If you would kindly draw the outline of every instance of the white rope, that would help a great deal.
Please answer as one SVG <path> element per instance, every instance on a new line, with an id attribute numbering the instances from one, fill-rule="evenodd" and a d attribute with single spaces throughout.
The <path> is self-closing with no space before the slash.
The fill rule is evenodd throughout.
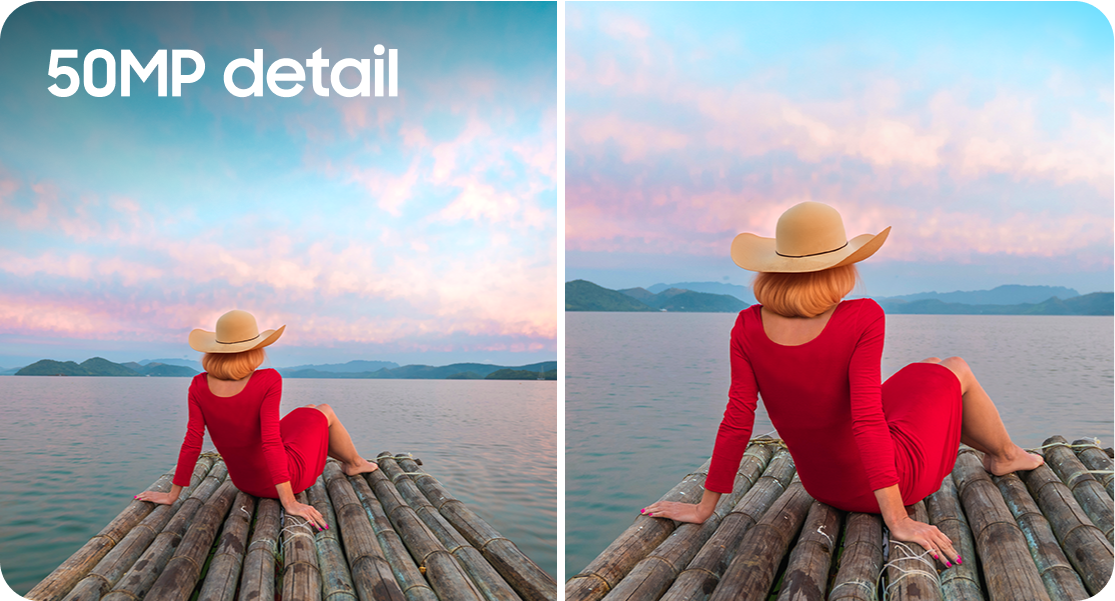
<path id="1" fill-rule="evenodd" d="M 836 585 L 827 593 L 831 595 L 836 589 L 840 589 L 844 584 L 855 584 L 859 585 L 871 593 L 871 600 L 879 599 L 879 581 L 875 581 L 874 586 L 869 582 L 865 582 L 859 579 L 850 580 Z"/>
<path id="2" fill-rule="evenodd" d="M 815 530 L 829 541 L 831 549 L 835 549 L 835 542 L 833 538 L 828 534 L 824 532 L 824 523 Z"/>
<path id="3" fill-rule="evenodd" d="M 1100 440 L 1097 438 L 1093 438 L 1094 443 L 1076 444 L 1071 444 L 1063 442 L 1051 442 L 1038 447 L 1025 449 L 1027 451 L 1039 451 L 1043 449 L 1059 446 L 1062 446 L 1070 448 L 1086 448 L 1091 447 L 1100 448 L 1103 450 L 1100 446 Z"/>

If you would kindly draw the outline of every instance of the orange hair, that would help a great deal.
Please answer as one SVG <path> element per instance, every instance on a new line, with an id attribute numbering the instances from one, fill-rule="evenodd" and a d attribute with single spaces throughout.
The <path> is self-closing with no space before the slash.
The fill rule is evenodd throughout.
<path id="1" fill-rule="evenodd" d="M 237 353 L 205 353 L 201 360 L 203 368 L 211 375 L 218 379 L 225 380 L 240 380 L 248 376 L 264 362 L 266 356 L 262 347 Z"/>
<path id="2" fill-rule="evenodd" d="M 757 301 L 766 308 L 781 316 L 790 317 L 813 317 L 819 315 L 841 301 L 856 286 L 859 276 L 854 264 L 814 272 L 798 273 L 783 273 L 761 272 L 756 275 L 752 284 L 753 293 Z"/>

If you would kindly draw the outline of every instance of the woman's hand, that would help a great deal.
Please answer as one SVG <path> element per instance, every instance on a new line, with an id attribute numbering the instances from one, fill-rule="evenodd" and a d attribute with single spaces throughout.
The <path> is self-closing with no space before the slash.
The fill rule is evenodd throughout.
<path id="1" fill-rule="evenodd" d="M 145 491 L 134 497 L 135 499 L 165 505 L 170 505 L 177 501 L 179 495 L 175 494 L 150 491 Z"/>
<path id="2" fill-rule="evenodd" d="M 300 517 L 304 519 L 319 531 L 329 528 L 322 514 L 312 506 L 294 501 L 288 504 L 284 503 L 283 507 L 286 514 Z"/>
<path id="3" fill-rule="evenodd" d="M 701 504 L 696 504 L 677 502 L 659 501 L 641 510 L 642 514 L 652 517 L 672 519 L 679 522 L 702 523 L 711 516 L 714 506 L 706 511 Z"/>
<path id="4" fill-rule="evenodd" d="M 962 564 L 962 559 L 954 548 L 950 539 L 935 526 L 915 520 L 908 516 L 896 520 L 893 524 L 888 523 L 892 538 L 896 540 L 914 542 L 931 552 L 934 558 L 942 561 L 946 567 L 952 567 L 948 558 L 953 558 L 956 564 Z"/>

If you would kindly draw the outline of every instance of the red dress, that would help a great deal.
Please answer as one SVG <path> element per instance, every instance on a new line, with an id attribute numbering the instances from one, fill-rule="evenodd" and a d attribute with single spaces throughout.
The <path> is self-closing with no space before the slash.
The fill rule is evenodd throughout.
<path id="1" fill-rule="evenodd" d="M 728 494 L 751 434 L 757 398 L 761 392 L 769 417 L 791 454 L 804 488 L 815 499 L 844 510 L 880 513 L 874 491 L 898 483 L 904 504 L 911 506 L 936 490 L 954 466 L 960 439 L 962 404 L 959 380 L 946 366 L 918 362 L 907 366 L 880 385 L 885 318 L 882 308 L 870 298 L 840 302 L 820 335 L 803 345 L 784 346 L 769 340 L 763 328 L 759 304 L 740 312 L 731 336 L 731 360 L 732 380 L 727 407 L 717 436 L 706 489 Z"/>
<path id="2" fill-rule="evenodd" d="M 230 397 L 216 396 L 210 391 L 206 372 L 195 376 L 188 391 L 189 413 L 187 432 L 180 452 L 173 483 L 180 486 L 188 486 L 201 449 L 204 431 L 207 426 L 213 442 L 224 461 L 230 478 L 239 490 L 258 497 L 278 498 L 275 485 L 289 481 L 295 494 L 312 485 L 324 469 L 328 448 L 328 421 L 324 414 L 313 408 L 297 408 L 279 420 L 279 409 L 282 387 L 281 375 L 273 369 L 255 370 L 242 391 Z"/>

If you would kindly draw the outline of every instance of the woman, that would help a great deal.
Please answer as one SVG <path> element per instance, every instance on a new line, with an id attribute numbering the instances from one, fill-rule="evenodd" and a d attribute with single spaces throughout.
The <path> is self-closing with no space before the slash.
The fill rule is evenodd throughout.
<path id="1" fill-rule="evenodd" d="M 202 364 L 206 371 L 194 377 L 188 393 L 189 413 L 187 432 L 181 448 L 171 490 L 166 493 L 147 491 L 134 498 L 161 504 L 172 504 L 177 500 L 183 487 L 188 486 L 200 451 L 206 426 L 228 469 L 228 475 L 239 490 L 260 497 L 277 498 L 288 515 L 301 516 L 320 530 L 328 527 L 322 515 L 313 506 L 299 503 L 294 496 L 312 485 L 323 471 L 327 455 L 340 460 L 344 474 L 351 475 L 373 471 L 379 467 L 358 455 L 349 434 L 328 404 L 309 405 L 295 409 L 279 420 L 282 378 L 274 369 L 256 370 L 265 358 L 263 348 L 275 342 L 286 327 L 260 332 L 251 313 L 234 310 L 219 317 L 214 333 L 198 329 L 191 332 L 188 342 L 193 349 L 204 353 Z"/>
<path id="2" fill-rule="evenodd" d="M 919 543 L 947 566 L 963 562 L 948 537 L 933 526 L 911 519 L 905 509 L 937 490 L 954 466 L 960 441 L 984 453 L 984 468 L 996 475 L 1037 468 L 1043 461 L 1040 456 L 1026 452 L 1012 442 L 992 402 L 962 358 L 930 359 L 906 366 L 880 386 L 880 367 L 884 336 L 884 312 L 870 299 L 842 301 L 857 282 L 855 263 L 871 256 L 881 247 L 891 229 L 847 240 L 840 215 L 830 206 L 809 201 L 790 208 L 779 219 L 774 240 L 743 233 L 732 242 L 731 257 L 742 268 L 758 272 L 752 289 L 759 303 L 741 312 L 731 333 L 731 385 L 728 405 L 719 429 L 702 500 L 698 504 L 659 502 L 644 508 L 643 514 L 700 524 L 711 515 L 722 493 L 729 493 L 752 430 L 757 397 L 761 393 L 770 418 L 791 453 L 803 486 L 815 499 L 844 510 L 881 514 L 894 539 Z"/>

